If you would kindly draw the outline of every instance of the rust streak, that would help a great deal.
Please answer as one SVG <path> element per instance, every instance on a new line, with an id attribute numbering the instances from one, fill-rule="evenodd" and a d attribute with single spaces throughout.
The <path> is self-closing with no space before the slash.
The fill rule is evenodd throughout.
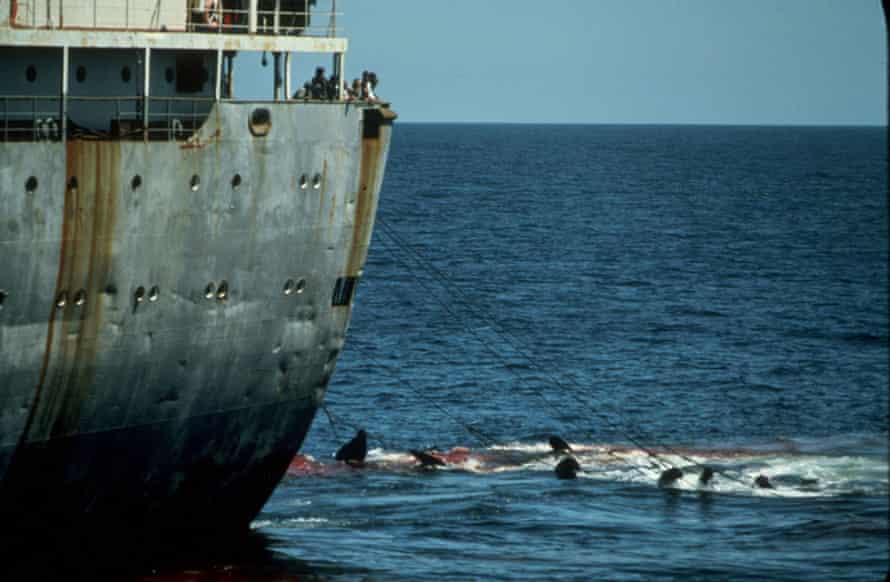
<path id="1" fill-rule="evenodd" d="M 70 143 L 66 146 L 66 182 L 63 195 L 64 203 L 62 211 L 62 229 L 60 242 L 59 263 L 54 292 L 51 298 L 46 342 L 40 372 L 32 401 L 28 411 L 28 416 L 21 435 L 14 455 L 18 453 L 27 441 L 43 396 L 45 384 L 53 351 L 56 323 L 56 317 L 60 313 L 56 305 L 56 299 L 64 289 L 64 285 L 69 257 L 69 243 L 72 238 L 72 219 L 76 213 L 78 190 L 67 188 L 67 178 L 71 176 L 72 160 L 72 149 Z"/>
<path id="2" fill-rule="evenodd" d="M 118 185 L 117 181 L 119 165 L 119 142 L 101 142 L 96 145 L 95 156 L 96 164 L 93 182 L 92 203 L 92 218 L 89 235 L 89 254 L 80 272 L 75 274 L 82 281 L 87 293 L 87 301 L 80 309 L 79 333 L 76 340 L 71 372 L 66 380 L 65 399 L 54 427 L 58 426 L 58 435 L 76 430 L 84 403 L 89 395 L 96 369 L 99 326 L 101 322 L 101 291 L 110 277 Z"/>
<path id="3" fill-rule="evenodd" d="M 380 165 L 381 141 L 379 137 L 366 137 L 362 138 L 359 187 L 356 197 L 356 204 L 353 231 L 353 235 L 346 268 L 346 274 L 350 276 L 357 276 L 364 262 L 371 226 L 371 213 L 374 207 L 374 188 L 376 184 Z"/>

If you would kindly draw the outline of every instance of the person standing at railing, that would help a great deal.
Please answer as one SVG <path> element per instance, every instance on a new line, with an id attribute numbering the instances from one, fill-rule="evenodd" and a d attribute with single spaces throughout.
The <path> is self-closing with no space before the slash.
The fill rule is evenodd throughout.
<path id="1" fill-rule="evenodd" d="M 378 101 L 376 94 L 376 88 L 378 83 L 378 79 L 376 73 L 370 71 L 369 76 L 369 84 L 370 88 L 369 93 L 369 101 Z"/>
<path id="2" fill-rule="evenodd" d="M 327 88 L 328 82 L 325 76 L 325 71 L 324 67 L 316 67 L 315 75 L 310 82 L 310 88 L 311 98 L 320 100 L 325 98 L 327 94 Z"/>
<path id="3" fill-rule="evenodd" d="M 335 74 L 330 77 L 327 84 L 326 95 L 327 100 L 333 100 L 337 99 L 337 92 L 339 83 L 340 83 L 338 75 Z"/>
<path id="4" fill-rule="evenodd" d="M 360 79 L 355 78 L 352 83 L 351 88 L 347 88 L 347 100 L 353 101 L 356 100 L 360 100 L 362 97 L 362 84 Z"/>
<path id="5" fill-rule="evenodd" d="M 371 81 L 371 73 L 366 70 L 362 72 L 361 87 L 361 99 L 368 101 L 376 101 L 376 96 L 373 89 L 374 85 Z"/>

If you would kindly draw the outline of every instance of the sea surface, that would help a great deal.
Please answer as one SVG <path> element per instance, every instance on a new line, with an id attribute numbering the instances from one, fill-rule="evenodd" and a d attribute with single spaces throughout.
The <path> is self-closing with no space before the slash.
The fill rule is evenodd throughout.
<path id="1" fill-rule="evenodd" d="M 350 333 L 327 396 L 301 453 L 252 528 L 273 557 L 298 569 L 303 579 L 382 580 L 883 580 L 888 568 L 888 202 L 885 129 L 874 128 L 468 125 L 397 124 L 369 258 L 358 291 Z M 570 442 L 583 469 L 576 480 L 557 480 L 547 438 L 554 433 Z M 363 470 L 333 463 L 332 455 L 359 427 L 368 430 L 371 452 Z M 471 449 L 448 467 L 419 471 L 407 449 Z M 656 486 L 660 473 L 675 465 L 685 476 L 670 489 Z M 227 572 L 261 580 L 265 575 L 235 564 Z M 706 464 L 718 472 L 705 488 L 696 479 Z M 758 475 L 767 475 L 775 489 L 753 488 Z"/>

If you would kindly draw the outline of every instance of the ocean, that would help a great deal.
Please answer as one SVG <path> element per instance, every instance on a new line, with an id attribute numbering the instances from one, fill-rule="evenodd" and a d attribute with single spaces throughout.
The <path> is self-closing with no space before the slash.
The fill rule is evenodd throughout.
<path id="1" fill-rule="evenodd" d="M 881 128 L 397 124 L 368 262 L 359 286 L 350 331 L 326 399 L 297 461 L 252 526 L 269 560 L 284 569 L 273 573 L 223 559 L 194 575 L 227 573 L 247 579 L 412 580 L 883 580 L 888 570 L 888 201 L 886 131 Z M 331 455 L 360 427 L 369 433 L 369 463 L 361 470 L 335 464 Z M 582 470 L 575 480 L 557 480 L 547 438 L 555 433 L 571 443 Z M 407 450 L 470 448 L 460 461 L 434 470 L 417 470 Z M 658 476 L 668 467 L 679 467 L 685 476 L 669 488 L 657 487 Z M 697 481 L 705 464 L 718 472 L 707 487 Z M 769 477 L 774 489 L 752 487 L 758 475 Z"/>

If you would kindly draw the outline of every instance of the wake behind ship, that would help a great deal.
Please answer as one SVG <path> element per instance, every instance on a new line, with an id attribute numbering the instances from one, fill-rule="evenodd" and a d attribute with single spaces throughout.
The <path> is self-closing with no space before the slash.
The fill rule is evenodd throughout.
<path id="1" fill-rule="evenodd" d="M 262 507 L 304 439 L 343 348 L 353 297 L 365 263 L 395 116 L 385 104 L 347 97 L 343 85 L 347 40 L 336 35 L 336 2 L 324 13 L 310 0 L 198 1 L 0 0 L 0 436 L 0 516 L 4 535 L 47 537 L 60 532 L 176 531 L 243 531 Z M 332 60 L 339 83 L 328 100 L 292 100 L 291 56 L 306 64 L 310 54 Z M 274 58 L 269 77 L 274 100 L 253 103 L 237 99 L 233 91 L 236 54 L 264 51 Z"/>

